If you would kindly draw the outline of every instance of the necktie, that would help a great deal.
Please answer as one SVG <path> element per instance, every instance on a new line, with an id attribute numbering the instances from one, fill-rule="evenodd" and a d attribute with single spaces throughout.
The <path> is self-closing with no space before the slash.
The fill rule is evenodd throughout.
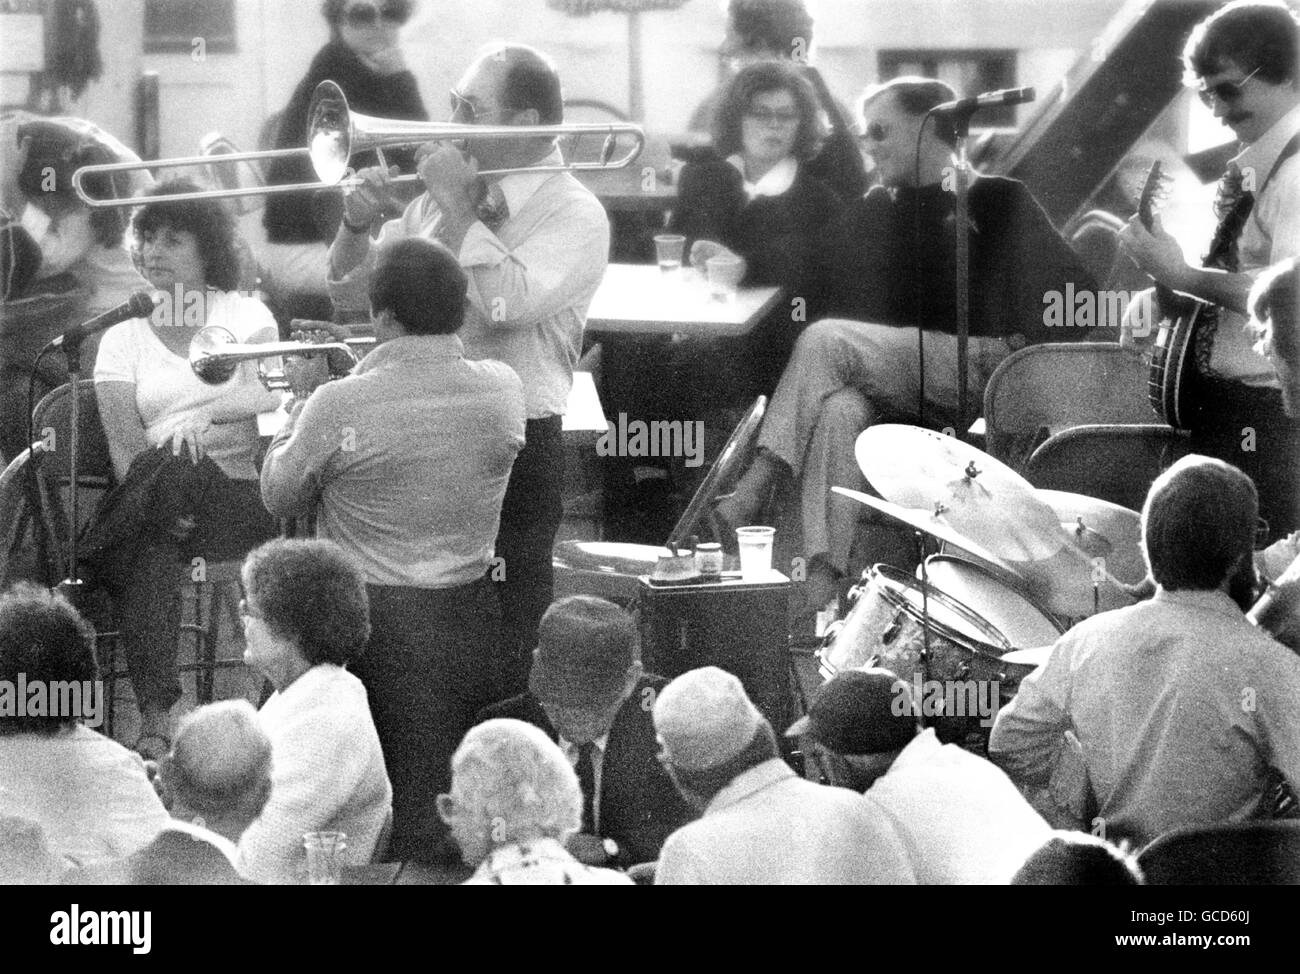
<path id="1" fill-rule="evenodd" d="M 1214 207 L 1218 221 L 1204 265 L 1236 273 L 1239 266 L 1238 240 L 1254 205 L 1254 193 L 1244 188 L 1243 172 L 1235 162 L 1230 162 L 1227 170 L 1219 183 Z M 1216 373 L 1209 367 L 1218 320 L 1217 315 L 1203 315 L 1204 321 L 1196 332 L 1193 351 L 1198 369 L 1202 375 L 1212 376 Z"/>
<path id="2" fill-rule="evenodd" d="M 594 810 L 596 799 L 594 757 L 596 746 L 592 741 L 579 746 L 577 763 L 575 768 L 583 795 L 582 833 L 595 834 Z"/>
<path id="3" fill-rule="evenodd" d="M 487 188 L 482 199 L 476 207 L 476 215 L 481 222 L 495 233 L 509 217 L 509 209 L 505 196 L 498 183 L 493 182 L 487 184 Z"/>

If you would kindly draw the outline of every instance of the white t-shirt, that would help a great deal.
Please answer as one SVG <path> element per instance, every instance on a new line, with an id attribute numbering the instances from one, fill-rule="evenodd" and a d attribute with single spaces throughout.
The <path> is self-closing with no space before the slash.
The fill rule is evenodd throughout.
<path id="1" fill-rule="evenodd" d="M 100 344 L 94 374 L 95 382 L 121 381 L 134 384 L 136 406 L 152 448 L 170 441 L 178 425 L 189 419 L 246 409 L 250 419 L 211 426 L 204 440 L 206 452 L 228 477 L 235 479 L 256 479 L 258 475 L 254 460 L 257 447 L 256 413 L 273 407 L 257 375 L 257 362 L 243 362 L 229 381 L 216 385 L 206 384 L 195 375 L 187 359 L 172 352 L 163 344 L 146 318 L 134 318 L 108 329 Z M 277 329 L 273 316 L 259 300 L 235 292 L 207 291 L 204 325 L 225 327 L 241 344 L 260 331 Z"/>

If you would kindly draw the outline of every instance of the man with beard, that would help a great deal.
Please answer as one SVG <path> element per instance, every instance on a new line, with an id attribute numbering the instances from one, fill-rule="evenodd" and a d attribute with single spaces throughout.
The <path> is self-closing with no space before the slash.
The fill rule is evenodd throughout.
<path id="1" fill-rule="evenodd" d="M 1215 459 L 1192 454 L 1176 463 L 1153 483 L 1142 512 L 1142 542 L 1157 594 L 1147 602 L 1091 617 L 1057 641 L 1046 664 L 1023 681 L 1014 700 L 1000 711 L 990 739 L 990 758 L 1023 783 L 1042 786 L 1050 781 L 1067 728 L 1077 737 L 1106 839 L 1143 845 L 1172 828 L 1248 819 L 1272 811 L 1271 767 L 1294 789 L 1300 782 L 1300 658 L 1249 623 L 1243 614 L 1254 599 L 1256 579 L 1252 558 L 1258 503 L 1255 487 L 1242 471 Z"/>

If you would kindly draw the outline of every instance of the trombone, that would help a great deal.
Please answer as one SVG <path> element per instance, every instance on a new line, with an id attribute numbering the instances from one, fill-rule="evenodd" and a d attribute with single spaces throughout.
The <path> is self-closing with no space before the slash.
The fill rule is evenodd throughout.
<path id="1" fill-rule="evenodd" d="M 87 166 L 75 170 L 71 184 L 81 200 L 91 208 L 134 207 L 146 201 L 141 198 L 102 199 L 92 196 L 82 185 L 84 178 L 99 174 L 243 162 L 308 154 L 319 182 L 206 190 L 148 197 L 148 203 L 237 197 L 351 187 L 360 183 L 351 173 L 347 164 L 353 154 L 374 150 L 379 156 L 380 165 L 387 168 L 382 149 L 416 145 L 436 140 L 558 138 L 564 136 L 604 138 L 598 160 L 546 166 L 486 170 L 479 173 L 480 177 L 517 172 L 549 172 L 618 169 L 630 165 L 641 153 L 646 137 L 639 126 L 623 122 L 524 126 L 488 126 L 382 119 L 351 111 L 341 87 L 331 81 L 322 81 L 316 88 L 308 112 L 308 147 Z M 420 180 L 416 173 L 392 178 L 393 184 Z M 615 157 L 621 139 L 625 137 L 632 143 Z"/>
<path id="2" fill-rule="evenodd" d="M 191 342 L 188 359 L 192 370 L 204 384 L 218 385 L 228 381 L 244 361 L 258 361 L 258 374 L 264 386 L 273 391 L 290 389 L 289 382 L 283 371 L 267 370 L 260 360 L 284 356 L 306 356 L 336 352 L 341 354 L 348 363 L 347 368 L 337 371 L 331 366 L 331 379 L 342 377 L 355 367 L 363 353 L 376 343 L 373 337 L 348 338 L 343 342 L 286 342 L 255 344 L 238 343 L 230 331 L 220 326 L 208 326 L 200 330 Z"/>

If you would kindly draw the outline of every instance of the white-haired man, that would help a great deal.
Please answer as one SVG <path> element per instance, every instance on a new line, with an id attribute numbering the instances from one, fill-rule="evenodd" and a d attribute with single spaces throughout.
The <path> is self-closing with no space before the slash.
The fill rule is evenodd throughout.
<path id="1" fill-rule="evenodd" d="M 701 811 L 702 817 L 674 832 L 664 844 L 655 876 L 656 885 L 729 884 L 915 884 L 914 871 L 898 831 L 875 803 L 847 789 L 828 787 L 800 779 L 780 757 L 774 731 L 748 698 L 738 678 L 715 667 L 703 667 L 677 677 L 658 695 L 653 714 L 665 766 L 687 803 Z"/>
<path id="2" fill-rule="evenodd" d="M 476 869 L 468 884 L 507 885 L 631 885 L 631 879 L 617 871 L 584 865 L 567 852 L 564 844 L 582 825 L 583 796 L 575 772 L 561 749 L 538 728 L 517 719 L 492 719 L 471 729 L 453 756 L 451 793 L 438 796 L 438 810 L 461 850 L 465 863 Z"/>
<path id="3" fill-rule="evenodd" d="M 264 809 L 272 790 L 272 745 L 253 707 L 244 699 L 217 702 L 197 709 L 184 720 L 171 751 L 161 759 L 158 772 L 163 795 L 173 819 L 149 845 L 128 858 L 88 877 L 92 883 L 112 885 L 233 885 L 250 883 L 236 872 L 239 838 Z"/>

